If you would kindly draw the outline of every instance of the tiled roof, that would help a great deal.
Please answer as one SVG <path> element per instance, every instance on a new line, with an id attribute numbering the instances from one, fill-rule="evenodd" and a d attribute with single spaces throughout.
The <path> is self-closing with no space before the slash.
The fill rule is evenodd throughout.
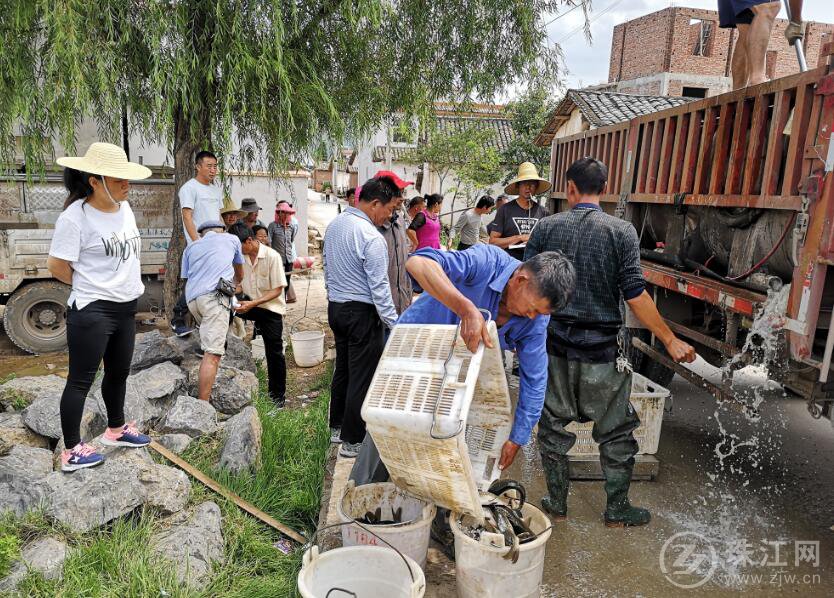
<path id="1" fill-rule="evenodd" d="M 494 134 L 488 145 L 500 152 L 508 146 L 513 137 L 513 132 L 511 120 L 495 110 L 479 112 L 485 116 L 475 116 L 471 113 L 464 115 L 457 115 L 453 113 L 437 110 L 435 121 L 437 128 L 444 133 L 456 133 L 471 130 L 491 129 Z M 400 161 L 404 155 L 413 148 L 391 146 L 392 161 Z M 373 153 L 373 160 L 377 162 L 385 160 L 386 146 L 375 146 Z M 419 144 L 425 144 L 427 140 L 426 135 L 420 135 Z"/>
<path id="2" fill-rule="evenodd" d="M 570 89 L 566 94 L 537 138 L 536 143 L 540 145 L 548 145 L 561 124 L 570 118 L 574 108 L 578 108 L 593 128 L 616 124 L 638 116 L 652 113 L 693 101 L 698 98 L 640 95 L 590 90 L 586 89 L 582 90 Z"/>

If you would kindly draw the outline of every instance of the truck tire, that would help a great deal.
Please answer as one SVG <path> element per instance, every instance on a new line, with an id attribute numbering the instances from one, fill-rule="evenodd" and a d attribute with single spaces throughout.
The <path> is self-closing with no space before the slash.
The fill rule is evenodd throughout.
<path id="1" fill-rule="evenodd" d="M 666 367 L 655 361 L 631 345 L 631 338 L 636 337 L 648 344 L 651 340 L 651 335 L 649 331 L 644 329 L 628 328 L 626 338 L 629 346 L 628 355 L 635 372 L 639 373 L 654 382 L 664 387 L 668 387 L 674 377 L 675 373 L 672 369 Z M 656 340 L 652 346 L 662 353 L 666 354 L 665 348 Z"/>
<path id="2" fill-rule="evenodd" d="M 71 287 L 58 281 L 39 281 L 27 285 L 15 291 L 7 302 L 3 316 L 3 322 L 7 334 L 14 344 L 25 351 L 36 354 L 66 350 L 66 323 L 67 301 Z"/>

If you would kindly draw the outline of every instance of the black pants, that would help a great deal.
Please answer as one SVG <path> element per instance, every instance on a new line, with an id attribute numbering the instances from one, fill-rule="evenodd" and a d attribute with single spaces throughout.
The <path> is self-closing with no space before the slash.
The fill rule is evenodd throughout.
<path id="1" fill-rule="evenodd" d="M 126 380 L 129 375 L 135 340 L 135 315 L 137 311 L 137 300 L 123 303 L 98 300 L 78 310 L 74 304 L 67 312 L 67 334 L 69 361 L 69 372 L 60 403 L 61 424 L 66 448 L 70 449 L 80 443 L 80 426 L 86 398 L 102 360 L 105 364 L 101 390 L 107 413 L 108 427 L 115 429 L 125 424 L 124 407 Z"/>
<path id="2" fill-rule="evenodd" d="M 256 307 L 245 313 L 236 314 L 242 318 L 256 323 L 258 331 L 263 338 L 268 375 L 268 383 L 270 398 L 277 403 L 283 403 L 285 399 L 286 387 L 286 361 L 284 356 L 282 335 L 283 329 L 283 319 L 281 315 L 266 309 Z"/>
<path id="3" fill-rule="evenodd" d="M 465 250 L 471 247 L 472 247 L 472 245 L 461 242 L 459 242 L 457 248 L 457 250 L 461 250 L 459 251 Z"/>
<path id="4" fill-rule="evenodd" d="M 283 263 L 287 285 L 284 289 L 284 296 L 286 300 L 289 287 L 291 277 L 291 273 L 293 268 L 293 262 Z"/>
<path id="5" fill-rule="evenodd" d="M 183 291 L 173 309 L 171 325 L 175 327 L 180 325 L 185 326 L 186 322 L 186 317 L 189 313 L 188 307 L 185 296 L 185 292 Z"/>
<path id="6" fill-rule="evenodd" d="M 373 305 L 360 302 L 350 302 L 342 303 L 328 302 L 328 320 L 335 337 L 336 353 L 335 367 L 331 387 L 330 427 L 341 427 L 341 441 L 348 443 L 361 443 L 365 434 L 365 424 L 361 417 L 361 408 L 365 397 L 384 347 L 384 326 Z"/>

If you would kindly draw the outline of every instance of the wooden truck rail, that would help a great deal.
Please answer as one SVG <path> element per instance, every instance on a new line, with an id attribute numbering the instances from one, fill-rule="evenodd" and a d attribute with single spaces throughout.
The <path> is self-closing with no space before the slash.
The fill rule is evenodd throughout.
<path id="1" fill-rule="evenodd" d="M 639 232 L 650 205 L 684 213 L 687 208 L 752 208 L 785 214 L 787 225 L 777 243 L 794 243 L 790 296 L 784 325 L 791 360 L 818 370 L 814 384 L 800 388 L 805 396 L 826 398 L 828 377 L 834 346 L 834 326 L 827 325 L 834 297 L 834 278 L 825 289 L 829 267 L 834 266 L 834 184 L 829 174 L 834 166 L 834 75 L 832 68 L 833 43 L 824 45 L 822 67 L 755 86 L 711 97 L 608 126 L 553 140 L 551 161 L 552 199 L 557 205 L 566 198 L 565 170 L 575 159 L 591 155 L 609 166 L 609 184 L 602 201 L 617 215 L 633 221 Z M 749 271 L 726 281 L 644 259 L 643 266 L 648 283 L 751 320 L 768 297 L 763 289 L 743 286 L 749 275 L 766 264 L 768 257 Z M 815 336 L 820 343 L 818 327 L 825 328 L 825 350 L 814 350 Z"/>

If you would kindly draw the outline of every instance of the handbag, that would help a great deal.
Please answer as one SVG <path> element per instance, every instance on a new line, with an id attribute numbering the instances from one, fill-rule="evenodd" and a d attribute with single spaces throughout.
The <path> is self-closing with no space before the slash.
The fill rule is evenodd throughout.
<path id="1" fill-rule="evenodd" d="M 293 285 L 291 280 L 288 285 L 286 297 L 286 303 L 293 303 L 297 301 L 296 293 Z"/>

